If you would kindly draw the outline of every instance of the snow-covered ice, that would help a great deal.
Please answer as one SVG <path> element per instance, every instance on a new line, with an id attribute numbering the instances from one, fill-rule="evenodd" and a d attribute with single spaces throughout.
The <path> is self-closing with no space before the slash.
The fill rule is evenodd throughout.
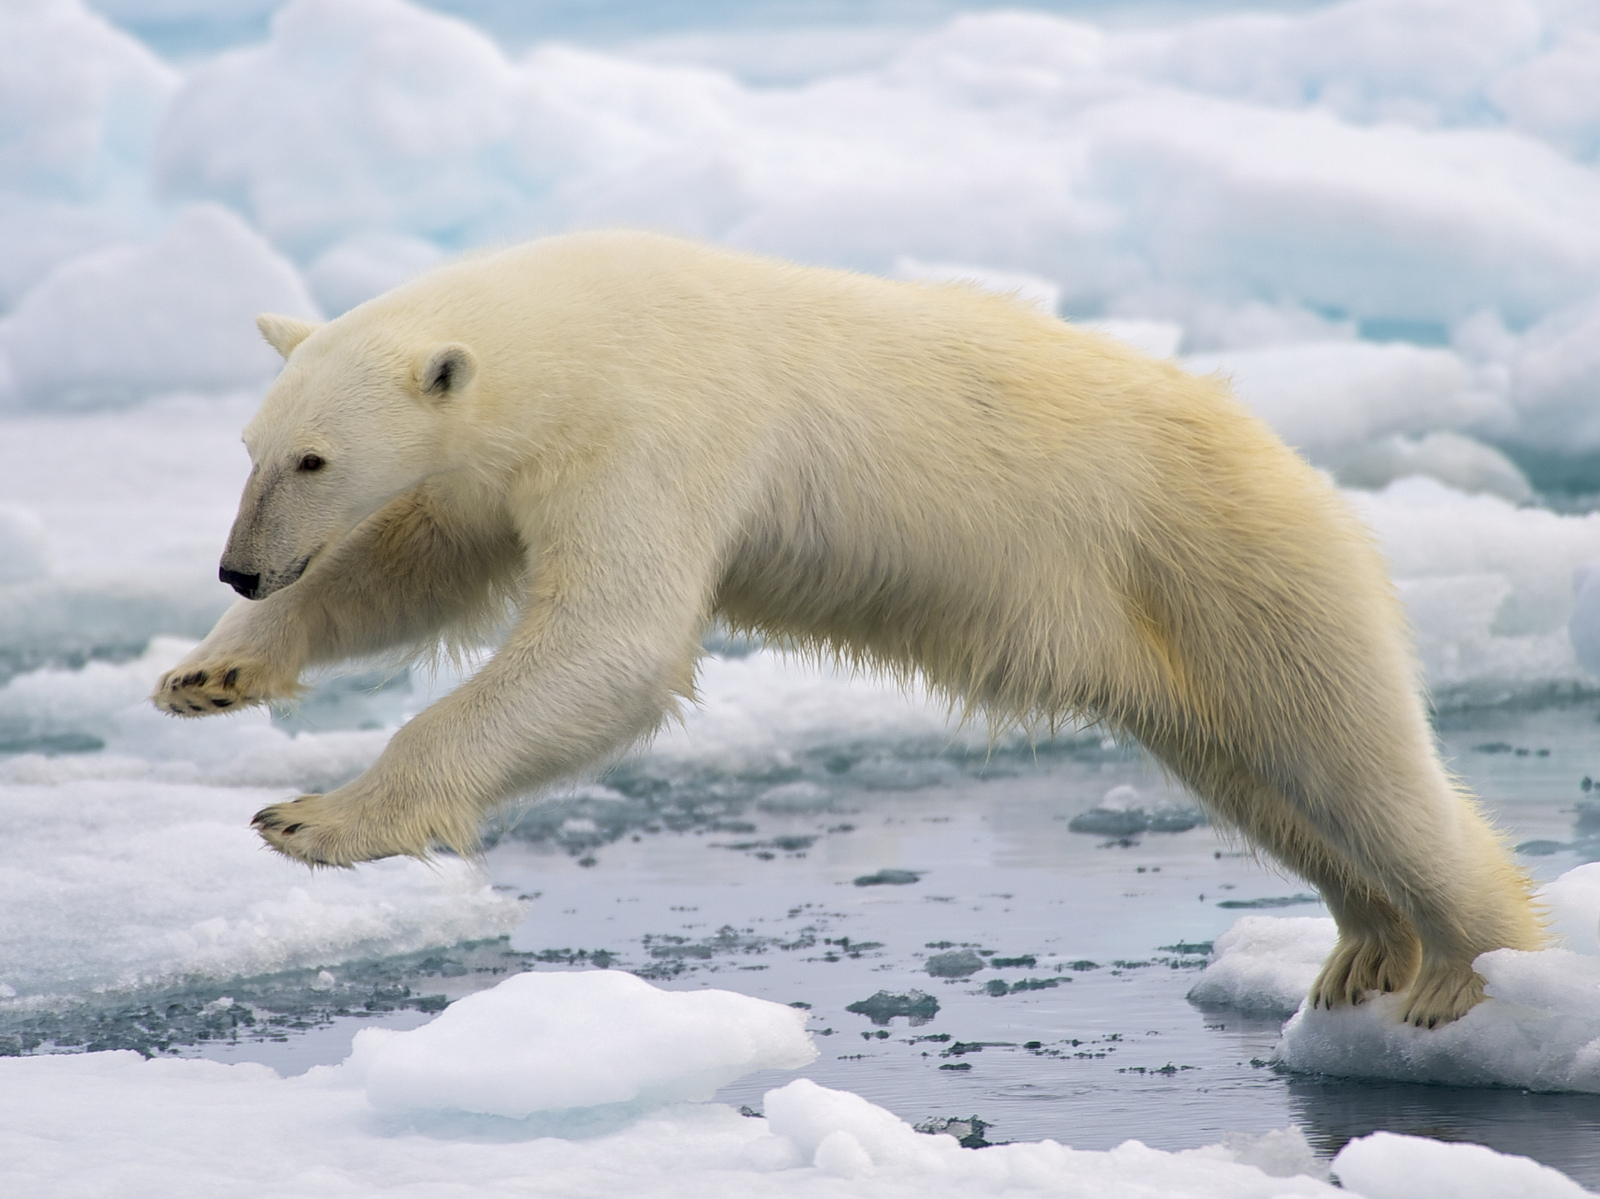
<path id="1" fill-rule="evenodd" d="M 1168 1153 L 1131 1140 L 1109 1151 L 1077 1151 L 1050 1141 L 963 1149 L 952 1136 L 927 1135 L 861 1097 L 800 1079 L 766 1092 L 759 1117 L 694 1099 L 710 1086 L 705 1052 L 717 1057 L 723 1079 L 764 1066 L 802 1065 L 813 1052 L 793 1010 L 724 991 L 666 993 L 624 975 L 586 973 L 521 975 L 455 1005 L 435 1023 L 409 1032 L 363 1032 L 347 1062 L 289 1079 L 256 1064 L 142 1059 L 128 1052 L 0 1060 L 0 1142 L 10 1184 L 30 1194 L 148 1196 L 329 1194 L 336 1188 L 369 1195 L 524 1194 L 958 1196 L 1037 1194 L 1122 1199 L 1276 1199 L 1287 1196 L 1509 1196 L 1560 1199 L 1587 1193 L 1554 1170 L 1475 1146 L 1455 1146 L 1384 1133 L 1349 1144 L 1331 1166 L 1345 1189 L 1330 1186 L 1293 1131 Z"/>

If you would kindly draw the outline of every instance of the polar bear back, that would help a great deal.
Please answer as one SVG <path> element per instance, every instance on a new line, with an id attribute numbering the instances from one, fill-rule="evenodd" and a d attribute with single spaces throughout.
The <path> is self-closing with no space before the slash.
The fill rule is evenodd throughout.
<path id="1" fill-rule="evenodd" d="M 1137 722 L 1178 703 L 1249 739 L 1253 715 L 1277 707 L 1313 673 L 1341 699 L 1328 713 L 1414 691 L 1397 609 L 1371 541 L 1330 486 L 1232 398 L 1223 380 L 1198 377 L 1008 299 L 960 285 L 902 283 L 755 258 L 645 234 L 601 233 L 549 239 L 441 269 L 351 312 L 339 323 L 370 329 L 370 342 L 409 348 L 447 340 L 488 347 L 470 422 L 494 431 L 509 468 L 567 478 L 603 459 L 609 471 L 657 476 L 651 503 L 679 512 L 684 561 L 714 561 L 703 605 L 738 626 L 930 680 L 1001 716 L 1092 714 Z M 1262 664 L 1259 641 L 1264 620 L 1279 633 L 1277 662 Z"/>

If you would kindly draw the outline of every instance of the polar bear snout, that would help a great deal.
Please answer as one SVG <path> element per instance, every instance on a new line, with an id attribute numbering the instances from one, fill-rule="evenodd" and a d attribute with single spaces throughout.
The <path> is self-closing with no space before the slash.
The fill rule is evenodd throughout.
<path id="1" fill-rule="evenodd" d="M 248 599 L 256 599 L 260 586 L 260 574 L 246 574 L 232 570 L 224 565 L 219 570 L 220 581 L 230 586 L 240 595 Z"/>

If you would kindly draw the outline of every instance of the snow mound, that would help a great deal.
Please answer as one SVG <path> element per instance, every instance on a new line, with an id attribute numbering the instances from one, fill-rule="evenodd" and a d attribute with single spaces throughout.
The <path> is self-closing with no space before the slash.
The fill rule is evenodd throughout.
<path id="1" fill-rule="evenodd" d="M 1444 1142 L 1386 1132 L 1378 1132 L 1349 1142 L 1336 1157 L 1331 1167 L 1348 1194 L 1357 1193 L 1368 1199 L 1582 1199 L 1593 1194 L 1563 1174 L 1526 1157 L 1497 1153 L 1481 1145 Z"/>
<path id="2" fill-rule="evenodd" d="M 727 991 L 668 992 L 624 972 L 525 973 L 455 1002 L 435 1021 L 409 1032 L 369 1028 L 356 1034 L 349 1064 L 364 1077 L 367 1098 L 375 1109 L 387 1111 L 457 1111 L 521 1119 L 536 1113 L 622 1104 L 644 1106 L 709 1099 L 718 1088 L 759 1069 L 798 1069 L 818 1055 L 806 1030 L 806 1012 Z"/>
<path id="3" fill-rule="evenodd" d="M 1187 997 L 1200 1006 L 1225 1007 L 1247 1012 L 1288 1016 L 1299 1009 L 1338 935 L 1333 920 L 1323 917 L 1276 917 L 1254 915 L 1242 917 L 1213 944 L 1212 959 Z"/>
<path id="4" fill-rule="evenodd" d="M 1185 368 L 1200 375 L 1219 372 L 1230 378 L 1238 398 L 1270 424 L 1284 440 L 1316 459 L 1323 453 L 1385 435 L 1462 428 L 1504 414 L 1504 401 L 1493 388 L 1479 384 L 1459 358 L 1450 350 L 1397 343 L 1380 344 L 1352 341 L 1323 342 L 1191 355 L 1182 361 Z"/>
<path id="5" fill-rule="evenodd" d="M 14 0 L 0 6 L 0 312 L 61 261 L 144 228 L 148 215 L 142 179 L 161 114 L 179 84 L 179 75 L 136 41 L 75 0 Z"/>
<path id="6" fill-rule="evenodd" d="M 254 317 L 261 310 L 316 317 L 316 308 L 294 268 L 231 211 L 214 205 L 196 205 L 182 212 L 154 244 L 117 246 L 71 260 L 27 293 L 4 325 L 2 345 L 10 361 L 16 398 L 27 406 L 75 408 L 127 404 L 161 392 L 188 389 L 219 391 L 259 385 L 272 378 L 280 361 L 254 330 Z"/>
<path id="7" fill-rule="evenodd" d="M 1439 707 L 1498 703 L 1519 695 L 1593 688 L 1593 675 L 1579 663 L 1567 627 L 1574 611 L 1573 572 L 1580 564 L 1600 556 L 1600 513 L 1565 516 L 1545 509 L 1519 507 L 1497 494 L 1466 495 L 1430 478 L 1415 476 L 1398 480 L 1379 493 L 1348 491 L 1346 496 L 1376 535 L 1406 605 L 1432 698 Z"/>

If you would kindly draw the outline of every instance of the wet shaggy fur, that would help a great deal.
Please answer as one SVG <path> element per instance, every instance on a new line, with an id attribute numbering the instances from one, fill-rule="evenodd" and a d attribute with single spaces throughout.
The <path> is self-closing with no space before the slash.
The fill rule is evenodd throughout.
<path id="1" fill-rule="evenodd" d="M 906 284 L 776 263 L 635 233 L 561 236 L 441 269 L 316 328 L 278 317 L 262 323 L 288 363 L 245 436 L 255 465 L 223 567 L 262 582 L 160 686 L 155 701 L 179 715 L 211 714 L 292 694 L 307 666 L 436 639 L 485 619 L 510 594 L 519 614 L 500 650 L 471 680 L 403 727 L 370 770 L 337 791 L 268 807 L 256 821 L 270 845 L 307 863 L 339 865 L 442 845 L 470 851 L 482 816 L 509 799 L 586 769 L 650 732 L 692 685 L 701 635 L 711 619 L 931 684 L 990 720 L 1095 720 L 1138 739 L 1226 824 L 1319 889 L 1339 924 L 1340 942 L 1313 990 L 1318 1004 L 1358 1003 L 1371 991 L 1406 991 L 1405 1019 L 1429 1025 L 1459 1017 L 1483 996 L 1471 961 L 1483 951 L 1541 943 L 1525 880 L 1438 760 L 1399 607 L 1372 541 L 1335 491 L 1229 395 L 1227 388 L 1009 301 L 960 287 Z"/>

